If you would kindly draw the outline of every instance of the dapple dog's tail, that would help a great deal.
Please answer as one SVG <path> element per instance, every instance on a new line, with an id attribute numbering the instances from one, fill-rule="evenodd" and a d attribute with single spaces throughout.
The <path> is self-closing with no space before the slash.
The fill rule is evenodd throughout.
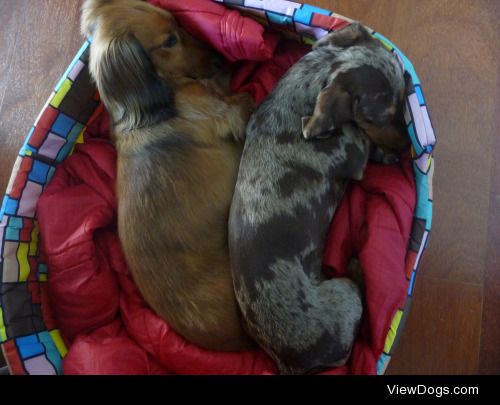
<path id="1" fill-rule="evenodd" d="M 276 264 L 273 280 L 261 280 L 252 286 L 245 286 L 243 280 L 236 284 L 236 295 L 246 322 L 247 330 L 275 361 L 282 374 L 300 374 L 311 373 L 325 368 L 341 366 L 348 360 L 359 325 L 362 313 L 361 293 L 358 285 L 348 278 L 336 278 L 319 282 L 309 279 L 303 269 L 291 269 L 300 266 L 298 262 L 283 262 Z"/>

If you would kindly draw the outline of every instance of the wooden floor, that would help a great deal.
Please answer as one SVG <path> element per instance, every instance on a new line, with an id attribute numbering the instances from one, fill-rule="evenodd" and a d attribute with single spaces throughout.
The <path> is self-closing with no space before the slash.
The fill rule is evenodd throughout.
<path id="1" fill-rule="evenodd" d="M 415 298 L 407 326 L 388 372 L 394 374 L 500 374 L 500 61 L 500 0 L 309 0 L 308 2 L 360 20 L 389 38 L 410 58 L 421 78 L 438 139 L 435 157 L 434 198 L 434 218 L 429 247 L 425 254 L 415 288 Z M 79 2 L 74 0 L 0 0 L 0 195 L 5 190 L 17 152 L 44 102 L 82 42 L 78 27 Z"/>

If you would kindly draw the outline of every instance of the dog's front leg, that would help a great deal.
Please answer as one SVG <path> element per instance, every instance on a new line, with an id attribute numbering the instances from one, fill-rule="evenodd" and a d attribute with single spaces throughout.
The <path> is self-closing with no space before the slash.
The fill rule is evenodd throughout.
<path id="1" fill-rule="evenodd" d="M 205 120 L 208 116 L 212 120 L 214 132 L 218 138 L 233 138 L 241 142 L 244 142 L 246 126 L 251 114 L 255 109 L 255 104 L 249 93 L 237 93 L 226 95 L 221 94 L 220 88 L 215 85 L 213 81 L 185 81 L 182 85 L 178 87 L 175 102 L 177 110 L 181 112 L 182 117 L 190 121 Z"/>
<path id="2" fill-rule="evenodd" d="M 239 93 L 224 98 L 228 106 L 228 114 L 226 118 L 226 122 L 232 135 L 237 139 L 243 143 L 245 139 L 245 132 L 248 121 L 256 106 L 254 101 L 250 94 L 246 93 Z"/>
<path id="3" fill-rule="evenodd" d="M 390 151 L 383 147 L 378 145 L 372 144 L 370 152 L 370 160 L 380 164 L 386 165 L 390 165 L 395 164 L 400 162 L 400 157 L 398 153 L 393 151 Z"/>
<path id="4" fill-rule="evenodd" d="M 201 79 L 200 81 L 217 96 L 221 98 L 226 97 L 231 95 L 231 90 L 230 85 L 231 79 L 231 75 L 230 71 L 226 70 L 220 70 L 214 77 L 207 79 Z"/>

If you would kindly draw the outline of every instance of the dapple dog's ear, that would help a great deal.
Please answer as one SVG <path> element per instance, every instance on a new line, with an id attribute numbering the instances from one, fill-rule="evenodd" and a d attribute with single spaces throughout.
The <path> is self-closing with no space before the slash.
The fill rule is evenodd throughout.
<path id="1" fill-rule="evenodd" d="M 324 88 L 319 94 L 317 98 L 313 114 L 311 117 L 302 117 L 302 128 L 303 136 L 307 139 L 315 138 L 323 136 L 327 136 L 336 128 L 352 119 L 352 100 L 351 96 L 337 85 L 333 84 Z"/>
<path id="2" fill-rule="evenodd" d="M 369 39 L 370 35 L 368 31 L 358 22 L 353 22 L 353 23 L 339 30 L 331 32 L 319 40 L 313 45 L 312 50 L 324 46 L 329 46 L 346 47 L 351 46 L 360 41 L 363 40 Z"/>
<path id="3" fill-rule="evenodd" d="M 102 99 L 113 119 L 114 125 L 120 125 L 123 130 L 130 130 L 145 126 L 149 126 L 174 116 L 172 92 L 165 82 L 158 76 L 153 64 L 142 46 L 135 37 L 128 35 L 112 39 L 108 44 L 101 44 L 99 40 L 94 40 L 91 47 L 91 70 L 95 79 Z"/>

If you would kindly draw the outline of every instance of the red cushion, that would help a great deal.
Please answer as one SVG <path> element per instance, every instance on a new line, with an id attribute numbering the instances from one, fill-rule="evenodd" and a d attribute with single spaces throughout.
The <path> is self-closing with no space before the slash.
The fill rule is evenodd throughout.
<path id="1" fill-rule="evenodd" d="M 73 343 L 70 350 L 67 355 L 63 364 L 63 372 L 70 375 L 75 374 L 109 374 L 113 375 L 120 374 L 168 374 L 168 371 L 157 361 L 128 336 L 120 320 L 117 319 L 113 322 L 94 331 L 88 334 L 79 335 Z"/>
<path id="2" fill-rule="evenodd" d="M 119 290 L 115 274 L 112 270 L 110 257 L 103 247 L 116 213 L 116 200 L 114 194 L 116 152 L 111 145 L 100 141 L 94 141 L 65 161 L 56 171 L 49 185 L 39 199 L 37 213 L 42 239 L 43 254 L 50 270 L 49 293 L 52 304 L 53 314 L 64 336 L 71 341 L 79 333 L 87 331 L 110 322 L 118 316 L 118 304 Z"/>

